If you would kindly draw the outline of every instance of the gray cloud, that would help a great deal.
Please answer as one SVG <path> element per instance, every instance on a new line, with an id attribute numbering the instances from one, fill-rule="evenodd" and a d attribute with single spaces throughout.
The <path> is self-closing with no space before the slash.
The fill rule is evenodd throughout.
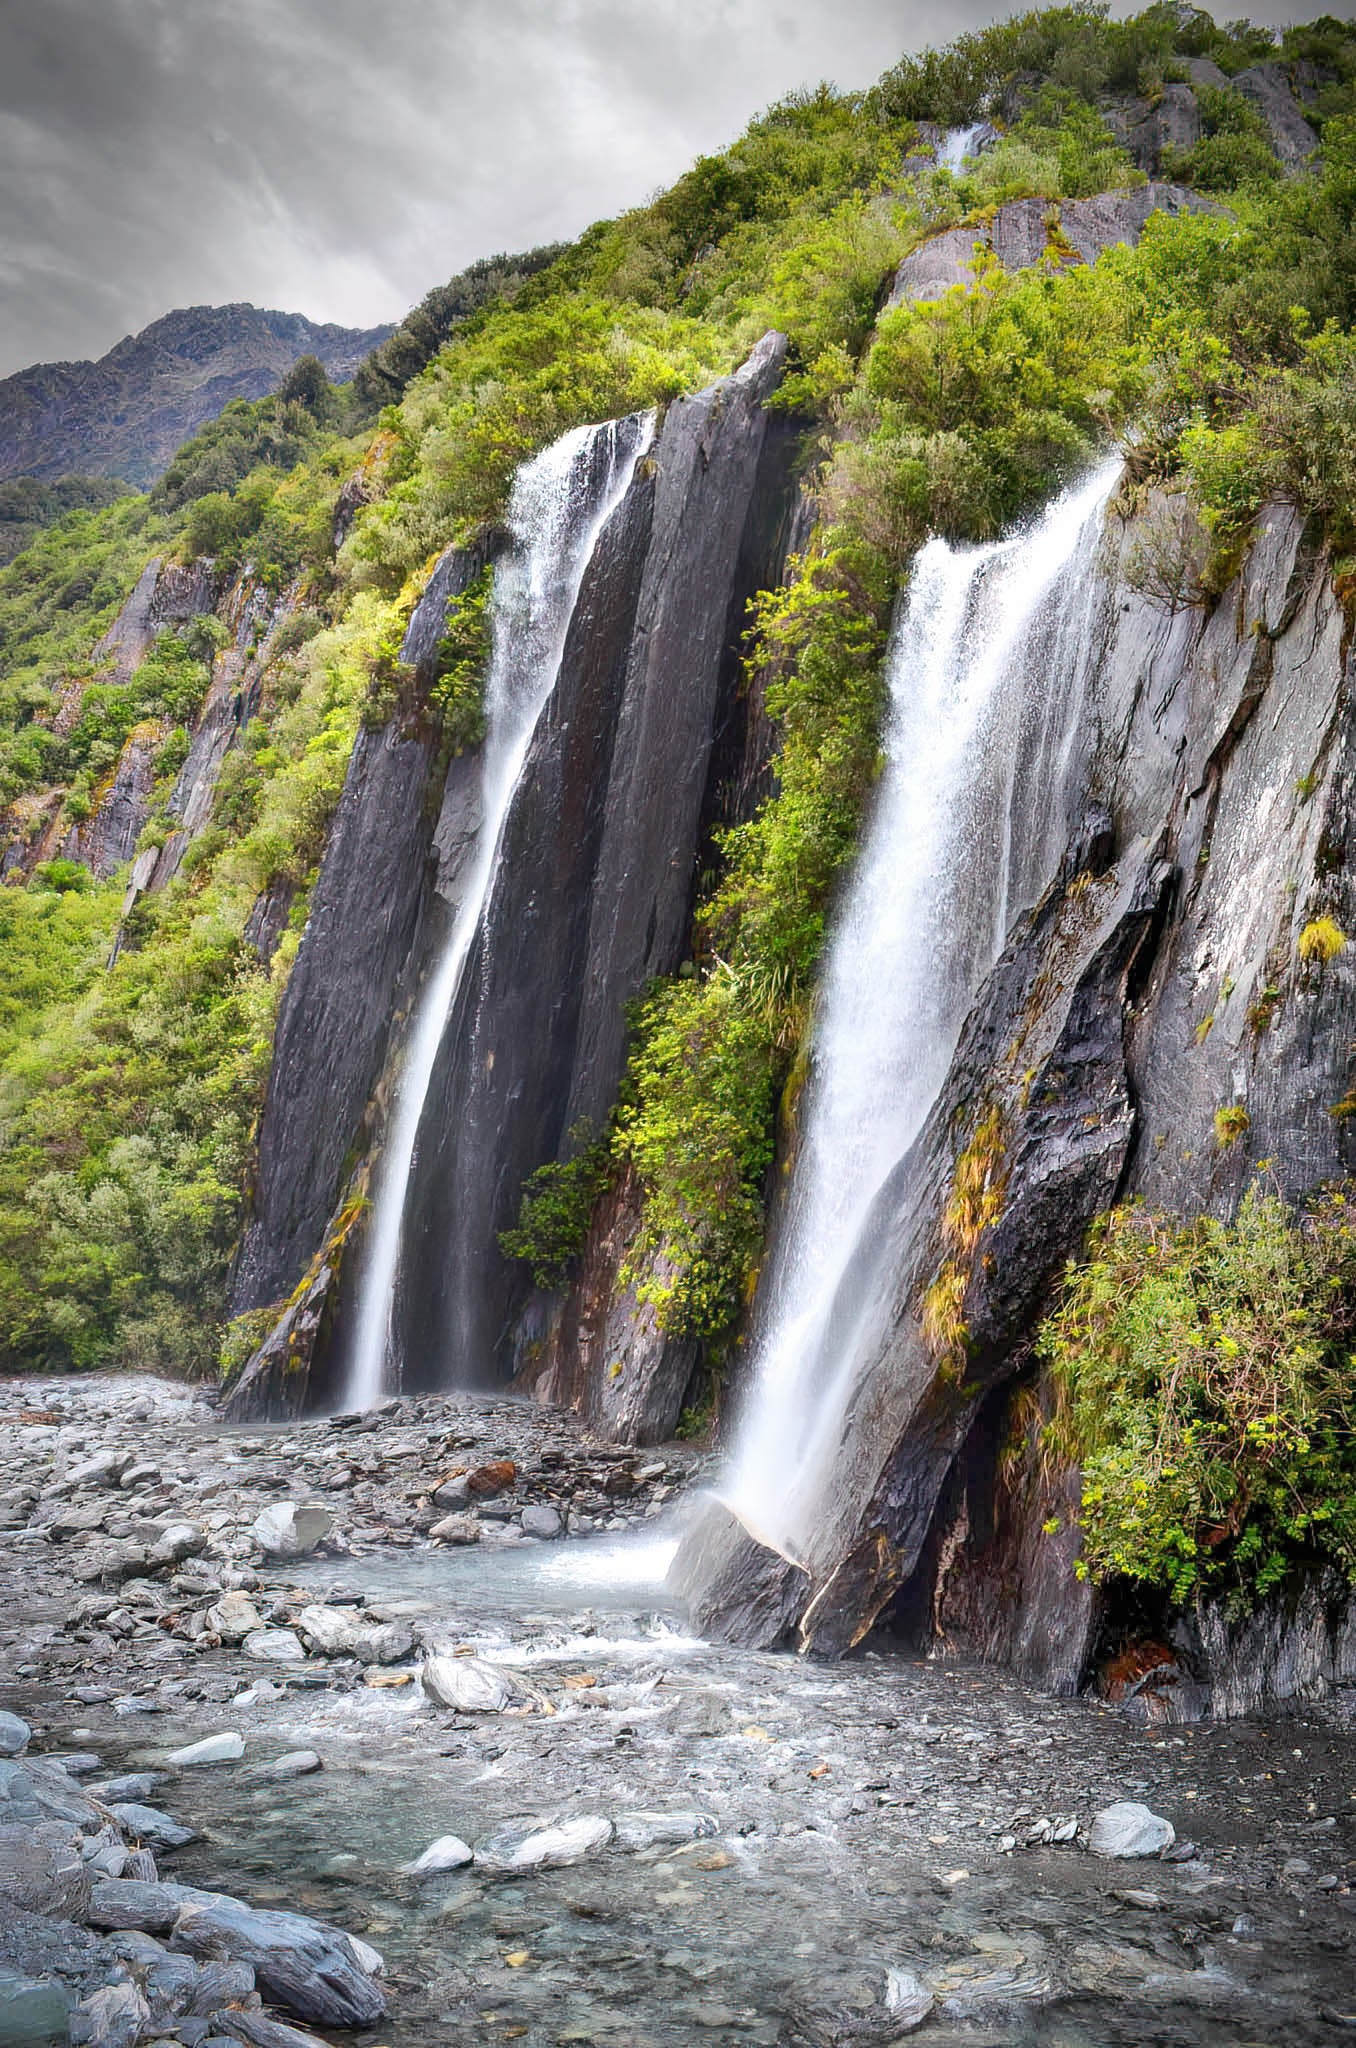
<path id="1" fill-rule="evenodd" d="M 982 0 L 548 0 L 125 0 L 0 0 L 0 374 L 35 360 L 97 354 L 175 305 L 243 299 L 357 325 L 398 318 L 423 292 L 475 257 L 570 235 L 594 219 L 643 201 L 698 153 L 730 141 L 753 113 L 789 89 L 827 77 L 844 86 L 865 85 L 902 53 L 993 17 Z M 1262 19 L 1310 18 L 1324 9 L 1316 3 L 1254 9 Z"/>

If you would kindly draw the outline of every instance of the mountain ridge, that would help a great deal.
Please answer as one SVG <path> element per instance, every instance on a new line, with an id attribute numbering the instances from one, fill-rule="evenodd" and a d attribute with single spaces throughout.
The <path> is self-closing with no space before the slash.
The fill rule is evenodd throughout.
<path id="1" fill-rule="evenodd" d="M 362 360 L 394 331 L 390 324 L 357 330 L 239 301 L 223 306 L 194 306 L 172 310 L 136 333 L 124 337 L 99 358 L 34 364 L 0 381 L 0 478 L 25 476 L 48 480 L 67 475 L 112 476 L 142 488 L 155 480 L 187 437 L 236 399 L 257 399 L 274 389 L 299 356 L 314 354 L 332 379 L 347 380 Z"/>

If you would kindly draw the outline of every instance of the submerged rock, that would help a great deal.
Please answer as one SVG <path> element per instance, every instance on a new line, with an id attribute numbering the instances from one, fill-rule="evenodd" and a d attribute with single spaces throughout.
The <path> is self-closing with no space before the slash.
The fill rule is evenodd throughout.
<path id="1" fill-rule="evenodd" d="M 601 1816 L 583 1815 L 553 1823 L 534 1821 L 508 1823 L 480 1839 L 474 1847 L 475 1866 L 492 1874 L 516 1874 L 538 1869 L 562 1867 L 579 1862 L 603 1849 L 613 1837 L 612 1823 Z"/>

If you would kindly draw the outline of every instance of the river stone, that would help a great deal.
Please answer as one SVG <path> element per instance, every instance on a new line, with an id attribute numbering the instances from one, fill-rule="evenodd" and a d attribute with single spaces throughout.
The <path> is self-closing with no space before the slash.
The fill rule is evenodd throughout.
<path id="1" fill-rule="evenodd" d="M 92 2032 L 87 2036 L 95 2048 L 133 2048 L 143 2028 L 150 2019 L 150 2008 L 137 1986 L 129 1981 L 105 1986 L 82 2001 L 78 2009 L 89 2023 Z"/>
<path id="2" fill-rule="evenodd" d="M 202 1959 L 246 1962 L 253 1968 L 260 1993 L 292 2016 L 321 2025 L 358 2028 L 371 2025 L 385 2013 L 386 2002 L 365 1960 L 375 1953 L 337 1929 L 293 1913 L 255 1911 L 235 1901 L 223 1900 L 205 1908 L 190 1904 L 181 1911 L 172 1936 L 173 1949 Z"/>
<path id="3" fill-rule="evenodd" d="M 58 1820 L 0 1823 L 0 1906 L 15 1907 L 31 1912 L 63 1917 L 81 1918 L 88 1895 L 88 1874 L 80 1852 L 80 1836 L 74 1827 Z"/>
<path id="4" fill-rule="evenodd" d="M 60 1985 L 54 1981 L 33 1979 L 0 1969 L 0 2041 L 8 2048 L 65 2048 L 71 2038 L 67 1999 Z"/>
<path id="5" fill-rule="evenodd" d="M 325 2048 L 317 2037 L 257 2011 L 231 2008 L 216 2013 L 211 2017 L 218 2032 L 232 2039 L 250 2044 L 250 2048 Z"/>
<path id="6" fill-rule="evenodd" d="M 289 1502 L 277 1502 L 264 1509 L 252 1525 L 250 1533 L 257 1544 L 267 1555 L 285 1559 L 295 1559 L 309 1554 L 329 1533 L 333 1526 L 333 1515 L 321 1505 L 306 1505 Z"/>
<path id="7" fill-rule="evenodd" d="M 163 1772 L 139 1772 L 124 1774 L 92 1786 L 91 1790 L 106 1805 L 122 1802 L 146 1800 L 163 1778 Z"/>
<path id="8" fill-rule="evenodd" d="M 136 1931 L 149 1934 L 165 1933 L 172 1929 L 179 1914 L 186 1905 L 214 1903 L 220 1895 L 187 1886 L 169 1883 L 147 1882 L 123 1878 L 102 1880 L 93 1886 L 86 1915 L 89 1924 L 105 1931 Z"/>
<path id="9" fill-rule="evenodd" d="M 887 1972 L 884 2001 L 890 2017 L 890 2027 L 901 2034 L 910 2032 L 919 2027 L 931 2012 L 935 2003 L 934 1994 L 914 1972 L 892 1967 Z"/>
<path id="10" fill-rule="evenodd" d="M 225 1644 L 240 1644 L 247 1636 L 264 1628 L 264 1622 L 248 1593 L 238 1590 L 224 1592 L 219 1600 L 206 1610 L 205 1619 L 208 1631 L 220 1637 Z"/>
<path id="11" fill-rule="evenodd" d="M 176 1848 L 197 1839 L 196 1831 L 177 1822 L 170 1816 L 151 1806 L 137 1802 L 121 1802 L 112 1805 L 109 1809 L 124 1831 L 155 1847 Z"/>
<path id="12" fill-rule="evenodd" d="M 354 1650 L 356 1638 L 365 1626 L 357 1609 L 315 1604 L 303 1608 L 297 1617 L 296 1628 L 309 1649 L 327 1655 L 351 1654 Z"/>
<path id="13" fill-rule="evenodd" d="M 481 1537 L 481 1524 L 472 1514 L 451 1514 L 436 1522 L 429 1531 L 430 1537 L 435 1540 L 458 1545 L 466 1545 L 478 1542 Z"/>
<path id="14" fill-rule="evenodd" d="M 430 1656 L 420 1670 L 420 1680 L 426 1694 L 438 1705 L 468 1713 L 489 1713 L 502 1711 L 515 1696 L 516 1688 L 506 1674 L 485 1660 L 473 1657 Z"/>
<path id="15" fill-rule="evenodd" d="M 533 1820 L 508 1823 L 478 1840 L 474 1853 L 475 1866 L 492 1874 L 513 1874 L 572 1865 L 601 1850 L 614 1835 L 611 1822 L 600 1816 L 583 1815 L 550 1824 Z"/>
<path id="16" fill-rule="evenodd" d="M 179 1520 L 166 1526 L 150 1548 L 149 1559 L 154 1566 L 174 1566 L 190 1556 L 199 1554 L 206 1546 L 206 1537 L 203 1531 L 194 1524 Z"/>
<path id="17" fill-rule="evenodd" d="M 526 1535 L 542 1540 L 550 1540 L 560 1536 L 563 1526 L 560 1514 L 550 1506 L 528 1506 L 523 1509 L 520 1519 L 522 1528 Z"/>
<path id="18" fill-rule="evenodd" d="M 259 1661 L 288 1662 L 305 1661 L 305 1651 L 297 1634 L 292 1629 L 266 1627 L 253 1631 L 244 1639 L 242 1647 L 246 1655 Z"/>
<path id="19" fill-rule="evenodd" d="M 673 1845 L 714 1838 L 718 1832 L 718 1824 L 714 1816 L 696 1811 L 664 1812 L 644 1810 L 631 1810 L 614 1815 L 614 1844 L 621 1850 L 635 1852 L 657 1845 Z"/>
<path id="20" fill-rule="evenodd" d="M 207 1737 L 173 1752 L 167 1760 L 170 1765 L 184 1768 L 238 1761 L 244 1754 L 245 1746 L 243 1736 L 238 1731 L 224 1731 L 219 1734 Z"/>
<path id="21" fill-rule="evenodd" d="M 471 1862 L 473 1858 L 473 1849 L 458 1837 L 450 1834 L 437 1839 L 413 1862 L 403 1867 L 406 1875 L 425 1875 L 453 1870 Z"/>
<path id="22" fill-rule="evenodd" d="M 322 1757 L 312 1749 L 300 1749 L 285 1753 L 267 1767 L 264 1776 L 271 1780 L 284 1780 L 315 1773 L 323 1768 Z"/>
<path id="23" fill-rule="evenodd" d="M 0 1757 L 11 1758 L 21 1756 L 31 1739 L 31 1730 L 28 1724 L 19 1717 L 7 1712 L 0 1712 Z"/>
<path id="24" fill-rule="evenodd" d="M 133 1461 L 131 1454 L 114 1450 L 105 1450 L 68 1468 L 64 1478 L 64 1487 L 71 1488 L 86 1485 L 116 1486 L 122 1473 Z"/>
<path id="25" fill-rule="evenodd" d="M 1173 1845 L 1176 1833 L 1171 1824 L 1139 1802 L 1117 1802 L 1095 1815 L 1089 1832 L 1088 1846 L 1092 1853 L 1106 1858 L 1131 1858 L 1157 1855 Z"/>

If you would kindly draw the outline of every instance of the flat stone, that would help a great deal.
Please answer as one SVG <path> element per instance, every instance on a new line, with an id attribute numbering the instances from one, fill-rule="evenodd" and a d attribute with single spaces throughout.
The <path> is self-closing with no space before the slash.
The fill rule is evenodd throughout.
<path id="1" fill-rule="evenodd" d="M 480 1541 L 482 1532 L 480 1523 L 474 1516 L 466 1514 L 450 1514 L 434 1524 L 428 1532 L 431 1539 L 455 1545 L 469 1545 Z"/>
<path id="2" fill-rule="evenodd" d="M 1171 1824 L 1139 1802 L 1117 1802 L 1096 1814 L 1089 1831 L 1088 1846 L 1093 1854 L 1109 1858 L 1128 1858 L 1156 1856 L 1172 1846 L 1175 1840 L 1175 1831 Z"/>
<path id="3" fill-rule="evenodd" d="M 323 1769 L 323 1760 L 318 1753 L 310 1749 L 301 1749 L 285 1753 L 268 1766 L 263 1775 L 272 1780 L 284 1780 L 315 1773 Z"/>
<path id="4" fill-rule="evenodd" d="M 94 2048 L 133 2048 L 150 2016 L 150 2008 L 136 1984 L 125 1982 L 105 1986 L 82 2001 L 79 2010 L 92 2028 L 89 2036 Z"/>
<path id="5" fill-rule="evenodd" d="M 265 1628 L 264 1620 L 247 1593 L 240 1590 L 232 1590 L 224 1593 L 221 1598 L 206 1610 L 205 1620 L 208 1631 L 220 1637 L 224 1643 L 240 1644 L 250 1635 Z"/>
<path id="6" fill-rule="evenodd" d="M 528 1506 L 523 1509 L 520 1520 L 524 1534 L 542 1540 L 551 1540 L 560 1536 L 563 1526 L 561 1516 L 554 1508 L 547 1506 Z"/>
<path id="7" fill-rule="evenodd" d="M 173 1752 L 167 1760 L 170 1765 L 183 1768 L 211 1765 L 237 1761 L 244 1755 L 245 1746 L 243 1737 L 238 1731 L 224 1731 L 219 1734 L 207 1737 Z"/>
<path id="8" fill-rule="evenodd" d="M 244 1639 L 242 1647 L 246 1655 L 259 1661 L 276 1662 L 301 1662 L 305 1660 L 305 1651 L 297 1634 L 291 1629 L 266 1627 L 252 1632 Z"/>
<path id="9" fill-rule="evenodd" d="M 86 1917 L 90 1925 L 105 1931 L 135 1931 L 150 1934 L 169 1933 L 185 1905 L 213 1903 L 220 1896 L 196 1888 L 169 1883 L 145 1882 L 124 1878 L 101 1880 L 92 1887 Z"/>

